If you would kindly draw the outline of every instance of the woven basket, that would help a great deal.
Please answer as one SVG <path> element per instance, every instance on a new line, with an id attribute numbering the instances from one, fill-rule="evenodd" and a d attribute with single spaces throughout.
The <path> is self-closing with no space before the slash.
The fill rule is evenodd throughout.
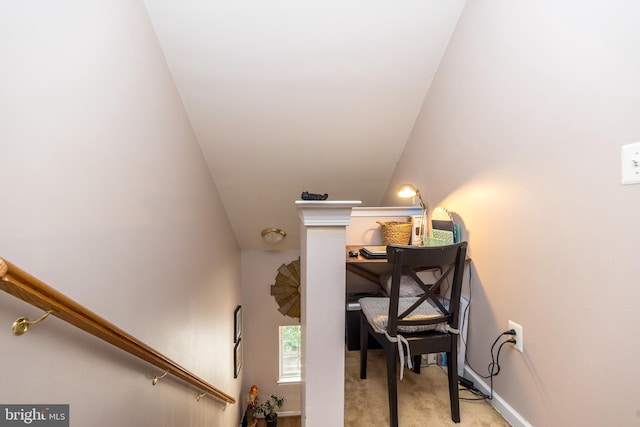
<path id="1" fill-rule="evenodd" d="M 412 226 L 412 222 L 383 222 L 379 221 L 377 222 L 381 227 L 382 239 L 384 245 L 394 244 L 403 245 L 408 245 L 410 241 Z"/>

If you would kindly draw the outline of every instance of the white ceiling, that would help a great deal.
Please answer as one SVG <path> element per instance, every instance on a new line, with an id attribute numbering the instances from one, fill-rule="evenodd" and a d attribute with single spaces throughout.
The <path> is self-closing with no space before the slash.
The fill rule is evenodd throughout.
<path id="1" fill-rule="evenodd" d="M 144 0 L 155 29 L 241 249 L 293 249 L 299 247 L 299 219 L 294 204 L 302 192 L 329 193 L 329 200 L 362 200 L 365 206 L 379 206 L 464 4 L 464 0 L 363 0 L 345 1 L 257 0 L 233 1 L 211 0 Z M 286 239 L 275 246 L 267 246 L 260 237 L 261 230 L 270 227 L 284 228 L 288 234 Z"/>

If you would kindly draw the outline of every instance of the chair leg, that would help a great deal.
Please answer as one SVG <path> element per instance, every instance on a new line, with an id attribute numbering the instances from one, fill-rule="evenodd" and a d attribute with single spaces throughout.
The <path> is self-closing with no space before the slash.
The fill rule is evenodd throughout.
<path id="1" fill-rule="evenodd" d="M 451 413 L 452 420 L 456 423 L 460 423 L 459 400 L 458 375 L 457 360 L 457 335 L 452 335 L 452 351 L 447 353 L 448 376 Z"/>
<path id="2" fill-rule="evenodd" d="M 369 338 L 368 327 L 367 321 L 365 316 L 361 312 L 360 323 L 360 379 L 366 379 L 367 371 L 367 362 L 368 342 Z"/>
<path id="3" fill-rule="evenodd" d="M 388 391 L 390 418 L 390 427 L 398 427 L 398 410 L 397 387 L 397 376 L 396 361 L 398 357 L 397 349 L 396 345 L 391 344 L 386 346 L 385 350 L 387 366 Z"/>

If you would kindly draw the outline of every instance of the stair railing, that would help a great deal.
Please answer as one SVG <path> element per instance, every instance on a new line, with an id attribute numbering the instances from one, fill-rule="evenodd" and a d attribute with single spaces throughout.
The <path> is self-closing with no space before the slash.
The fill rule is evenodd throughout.
<path id="1" fill-rule="evenodd" d="M 47 316 L 52 315 L 137 357 L 163 370 L 164 374 L 160 376 L 154 376 L 152 383 L 156 384 L 160 378 L 170 374 L 190 384 L 200 391 L 197 396 L 197 400 L 206 395 L 220 400 L 227 405 L 237 403 L 234 398 L 201 379 L 141 341 L 87 309 L 63 294 L 4 259 L 0 257 L 0 289 L 46 312 L 42 317 L 34 321 L 22 317 L 16 320 L 13 325 L 14 334 L 20 335 L 26 332 L 30 326 L 43 321 Z"/>

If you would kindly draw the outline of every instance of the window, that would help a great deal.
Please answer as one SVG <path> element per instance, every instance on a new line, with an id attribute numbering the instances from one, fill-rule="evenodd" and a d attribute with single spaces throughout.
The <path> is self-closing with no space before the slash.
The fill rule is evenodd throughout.
<path id="1" fill-rule="evenodd" d="M 279 382 L 293 382 L 301 380 L 301 327 L 298 325 L 293 325 L 289 326 L 279 326 Z"/>

